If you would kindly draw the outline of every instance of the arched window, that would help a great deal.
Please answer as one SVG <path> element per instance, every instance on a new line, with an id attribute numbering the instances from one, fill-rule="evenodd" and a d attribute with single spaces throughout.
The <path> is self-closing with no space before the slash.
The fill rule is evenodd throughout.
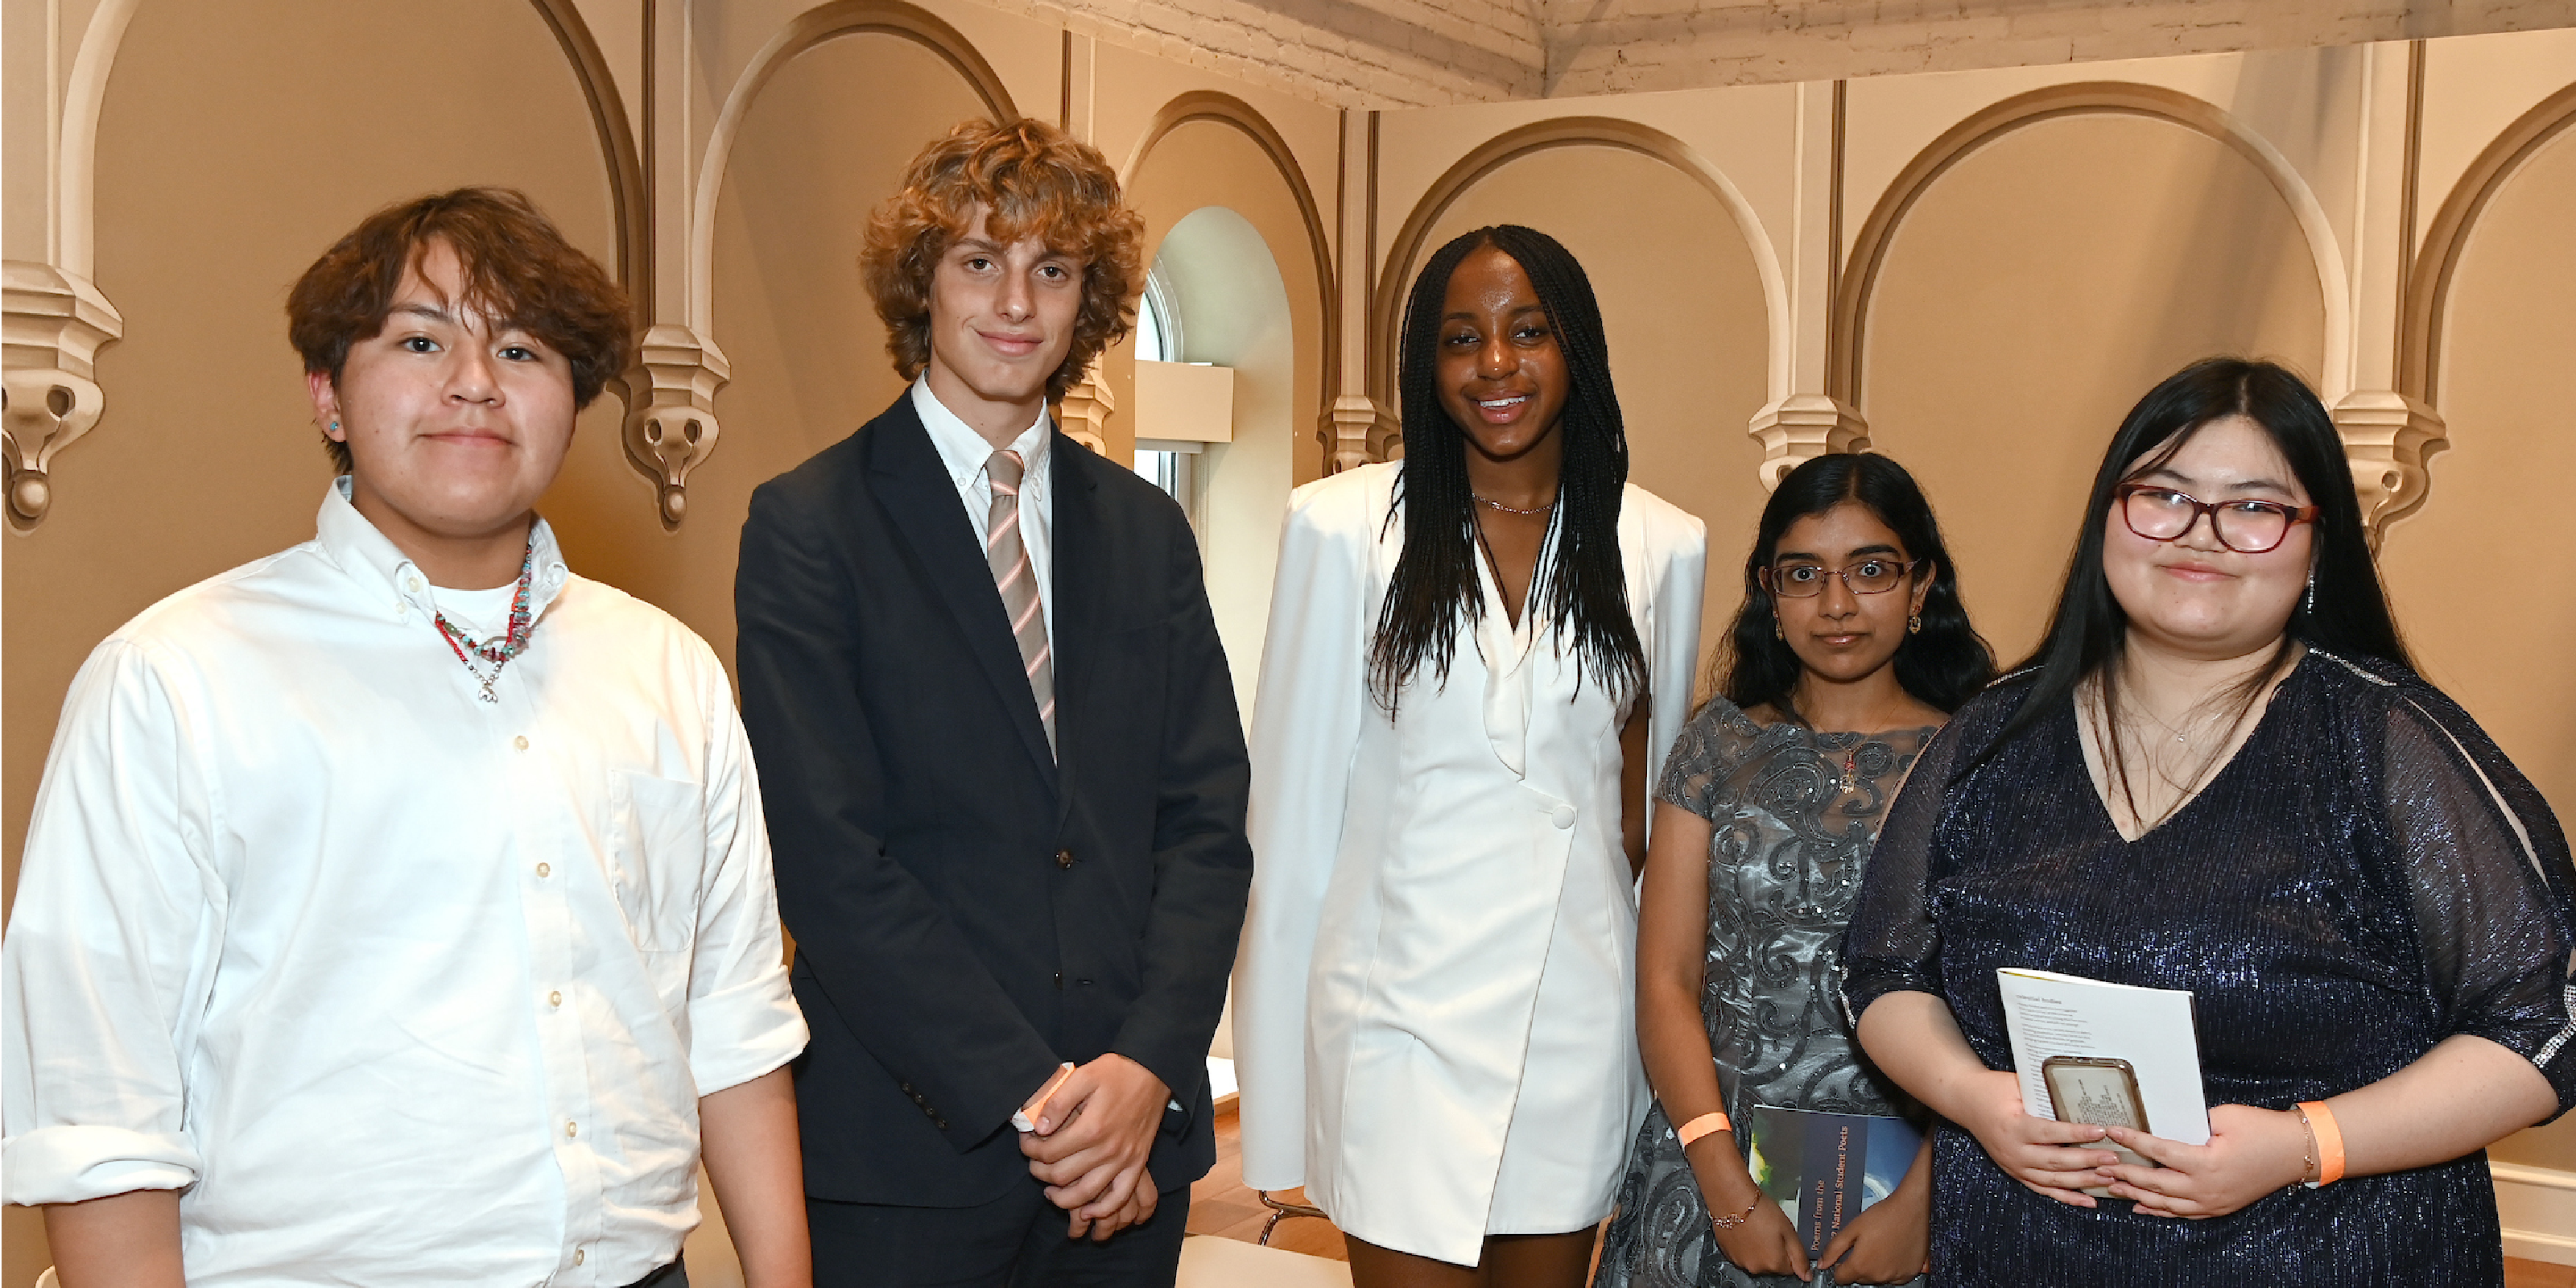
<path id="1" fill-rule="evenodd" d="M 1183 322 L 1171 276 L 1162 256 L 1158 254 L 1149 270 L 1137 313 L 1135 357 L 1140 361 L 1183 362 Z M 1134 453 L 1134 471 L 1178 500 L 1195 527 L 1198 521 L 1195 481 L 1195 451 L 1182 450 L 1184 445 L 1159 443 L 1148 440 L 1139 442 Z"/>

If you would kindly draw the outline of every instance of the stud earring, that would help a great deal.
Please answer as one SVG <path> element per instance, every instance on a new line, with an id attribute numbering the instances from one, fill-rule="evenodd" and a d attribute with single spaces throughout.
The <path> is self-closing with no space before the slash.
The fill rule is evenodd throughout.
<path id="1" fill-rule="evenodd" d="M 340 422 L 334 418 L 329 424 L 329 429 L 336 431 L 340 429 Z"/>

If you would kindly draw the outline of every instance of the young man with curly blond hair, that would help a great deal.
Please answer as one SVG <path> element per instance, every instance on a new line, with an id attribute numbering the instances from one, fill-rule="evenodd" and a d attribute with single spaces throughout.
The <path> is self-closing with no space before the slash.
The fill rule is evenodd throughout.
<path id="1" fill-rule="evenodd" d="M 624 294 L 518 192 L 471 187 L 386 207 L 310 266 L 287 299 L 317 426 L 339 473 L 322 498 L 315 539 L 174 593 L 110 635 L 75 677 L 39 791 L 7 946 L 5 1199 L 42 1206 L 63 1286 L 552 1284 L 575 1288 L 686 1288 L 680 1248 L 696 1222 L 700 1159 L 720 1194 L 750 1288 L 808 1284 L 789 1063 L 807 1038 L 784 976 L 758 787 L 726 677 L 711 649 L 668 614 L 573 572 L 536 505 L 566 458 L 578 412 L 624 367 L 633 325 Z"/>
<path id="2" fill-rule="evenodd" d="M 1057 431 L 1047 411 L 1132 321 L 1142 230 L 1100 153 L 1043 124 L 968 122 L 928 147 L 869 225 L 862 268 L 908 391 L 858 432 L 757 491 L 744 532 L 736 589 L 744 714 L 764 772 L 783 908 L 798 949 L 791 977 L 815 1034 L 796 1076 L 817 1282 L 824 1285 L 1170 1284 L 1175 1274 L 1190 1184 L 1214 1163 L 1205 1056 L 1221 1007 L 1249 885 L 1246 750 L 1190 527 L 1168 496 Z"/>

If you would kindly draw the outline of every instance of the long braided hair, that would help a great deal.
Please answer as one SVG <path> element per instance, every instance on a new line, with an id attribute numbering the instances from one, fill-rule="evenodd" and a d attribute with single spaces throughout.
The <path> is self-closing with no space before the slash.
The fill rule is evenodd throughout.
<path id="1" fill-rule="evenodd" d="M 1403 688 L 1427 663 L 1445 684 L 1462 619 L 1471 629 L 1481 621 L 1484 603 L 1477 567 L 1479 530 L 1467 474 L 1465 435 L 1440 404 L 1436 346 L 1450 277 L 1469 254 L 1491 245 L 1514 259 L 1530 279 L 1564 356 L 1571 385 L 1558 428 L 1562 452 L 1556 521 L 1526 599 L 1560 638 L 1570 632 L 1579 664 L 1621 701 L 1645 690 L 1647 666 L 1628 603 L 1617 526 L 1629 462 L 1622 418 L 1614 393 L 1601 314 L 1588 277 L 1566 248 L 1548 235 L 1518 225 L 1496 225 L 1463 234 L 1432 253 L 1410 290 L 1400 332 L 1400 412 L 1405 453 L 1399 498 L 1405 540 L 1371 642 L 1368 672 L 1372 695 L 1391 713 Z"/>

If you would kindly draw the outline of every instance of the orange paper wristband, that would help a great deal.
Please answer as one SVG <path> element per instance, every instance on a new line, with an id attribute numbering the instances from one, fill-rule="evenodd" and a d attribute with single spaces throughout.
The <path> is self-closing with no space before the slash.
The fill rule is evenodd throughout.
<path id="1" fill-rule="evenodd" d="M 1686 1148 L 1700 1138 L 1718 1132 L 1731 1130 L 1731 1121 L 1724 1112 L 1711 1112 L 1699 1116 L 1680 1126 L 1677 1131 L 1680 1144 Z"/>
<path id="2" fill-rule="evenodd" d="M 2339 1127 L 2331 1110 L 2323 1101 L 2299 1102 L 2299 1107 L 2316 1141 L 2319 1175 L 2314 1185 L 2320 1186 L 2334 1182 L 2343 1176 L 2346 1164 L 2346 1153 Z"/>

